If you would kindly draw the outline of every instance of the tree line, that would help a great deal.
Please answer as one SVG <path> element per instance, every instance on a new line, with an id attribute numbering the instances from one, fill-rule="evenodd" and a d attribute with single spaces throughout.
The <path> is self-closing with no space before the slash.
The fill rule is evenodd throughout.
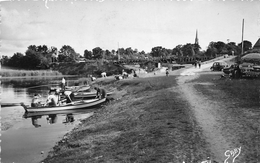
<path id="1" fill-rule="evenodd" d="M 200 46 L 198 44 L 194 44 L 188 43 L 184 45 L 178 45 L 172 49 L 168 49 L 161 46 L 157 46 L 152 48 L 150 52 L 146 53 L 142 50 L 143 51 L 138 51 L 138 49 L 132 49 L 131 47 L 125 48 L 120 48 L 116 50 L 104 50 L 99 47 L 97 47 L 91 50 L 84 50 L 83 56 L 76 52 L 71 46 L 67 45 L 63 45 L 60 50 L 53 46 L 49 47 L 45 45 L 40 45 L 38 46 L 34 45 L 30 45 L 26 50 L 25 54 L 18 52 L 11 57 L 6 56 L 2 56 L 1 60 L 1 64 L 5 66 L 20 68 L 25 69 L 46 69 L 50 68 L 51 64 L 55 62 L 77 62 L 84 59 L 89 60 L 96 60 L 101 59 L 112 60 L 112 61 L 120 59 L 124 60 L 131 59 L 150 59 L 154 57 L 185 57 L 200 56 L 215 57 L 219 54 L 226 54 L 235 55 L 240 54 L 242 49 L 241 46 L 242 42 L 238 44 L 234 42 L 225 43 L 221 41 L 216 42 L 210 42 L 206 50 L 202 51 Z M 249 51 L 252 47 L 252 43 L 246 40 L 243 42 L 244 46 L 244 51 Z"/>

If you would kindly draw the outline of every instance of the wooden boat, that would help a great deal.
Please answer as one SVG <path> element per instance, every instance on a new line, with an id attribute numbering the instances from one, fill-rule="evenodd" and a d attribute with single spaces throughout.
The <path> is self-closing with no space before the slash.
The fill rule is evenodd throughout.
<path id="1" fill-rule="evenodd" d="M 80 86 L 67 86 L 66 85 L 65 90 L 72 91 L 76 91 L 80 92 L 81 91 L 85 91 L 90 89 L 90 86 L 88 85 L 84 85 Z"/>
<path id="2" fill-rule="evenodd" d="M 105 102 L 106 100 L 106 98 L 102 98 L 104 99 L 95 99 L 79 101 L 76 101 L 72 103 L 61 106 L 49 106 L 35 107 L 31 107 L 27 106 L 23 103 L 20 104 L 22 105 L 26 112 L 41 112 L 52 111 L 69 110 L 80 109 L 93 107 L 100 104 Z"/>

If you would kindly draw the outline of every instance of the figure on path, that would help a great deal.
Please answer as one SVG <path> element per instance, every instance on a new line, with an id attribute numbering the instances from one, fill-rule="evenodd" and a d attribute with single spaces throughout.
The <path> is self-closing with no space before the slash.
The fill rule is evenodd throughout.
<path id="1" fill-rule="evenodd" d="M 168 77 L 169 76 L 169 72 L 167 68 L 166 70 L 166 76 Z"/>
<path id="2" fill-rule="evenodd" d="M 198 61 L 198 65 L 200 69 L 201 67 L 201 61 Z"/>
<path id="3" fill-rule="evenodd" d="M 66 82 L 65 78 L 62 78 L 61 85 L 61 89 L 64 90 L 65 90 L 65 86 Z"/>

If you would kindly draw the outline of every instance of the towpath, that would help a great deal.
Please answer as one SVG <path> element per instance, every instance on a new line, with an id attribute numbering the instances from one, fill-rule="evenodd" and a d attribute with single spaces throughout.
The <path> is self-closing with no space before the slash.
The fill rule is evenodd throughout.
<path id="1" fill-rule="evenodd" d="M 195 86 L 199 84 L 213 84 L 211 83 L 196 83 L 192 81 L 198 78 L 200 73 L 204 73 L 209 70 L 213 63 L 214 62 L 209 62 L 202 65 L 201 69 L 197 68 L 191 67 L 182 71 L 177 79 L 179 90 L 183 98 L 187 100 L 193 113 L 195 118 L 202 130 L 203 134 L 206 138 L 206 142 L 209 143 L 208 148 L 211 154 L 210 159 L 215 161 L 219 163 L 223 163 L 232 162 L 233 157 L 235 162 L 243 162 L 251 159 L 244 155 L 247 152 L 242 151 L 244 154 L 240 154 L 240 156 L 236 158 L 233 156 L 228 157 L 225 153 L 229 150 L 240 149 L 239 153 L 241 152 L 241 135 L 250 131 L 246 128 L 240 126 L 249 123 L 249 116 L 247 116 L 245 112 L 240 112 L 242 113 L 240 121 L 235 115 L 226 115 L 229 114 L 225 111 L 230 107 L 233 107 L 231 103 L 224 103 L 224 101 L 211 99 L 197 90 Z M 222 61 L 227 61 L 232 58 L 223 58 Z M 244 150 L 248 147 L 243 147 L 242 150 Z M 224 92 L 218 92 L 222 94 Z M 219 93 L 217 92 L 211 92 L 214 93 Z"/>

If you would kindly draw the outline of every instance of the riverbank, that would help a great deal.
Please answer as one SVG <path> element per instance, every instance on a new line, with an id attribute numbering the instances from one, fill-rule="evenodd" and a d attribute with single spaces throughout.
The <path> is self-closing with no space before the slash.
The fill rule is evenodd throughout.
<path id="1" fill-rule="evenodd" d="M 175 162 L 177 159 L 179 163 L 185 160 L 202 160 L 207 157 L 207 152 L 204 148 L 203 136 L 200 134 L 199 129 L 189 111 L 188 106 L 186 101 L 181 99 L 177 91 L 176 76 L 169 77 L 161 76 L 162 77 L 144 78 L 136 78 L 133 80 L 125 80 L 113 83 L 108 83 L 102 82 L 103 86 L 115 87 L 121 96 L 117 95 L 118 100 L 110 102 L 105 108 L 99 110 L 90 118 L 85 121 L 70 133 L 60 142 L 43 162 L 127 162 Z"/>
<path id="2" fill-rule="evenodd" d="M 219 72 L 209 72 L 209 68 L 213 63 L 209 62 L 202 65 L 201 69 L 190 67 L 184 70 L 170 71 L 170 77 L 166 77 L 164 72 L 155 75 L 150 73 L 146 75 L 146 78 L 136 78 L 132 80 L 115 81 L 117 82 L 102 80 L 102 86 L 112 88 L 118 91 L 116 101 L 112 101 L 105 107 L 99 110 L 90 118 L 86 120 L 79 126 L 69 133 L 55 146 L 53 150 L 43 162 L 152 162 L 201 162 L 205 160 L 209 157 L 212 161 L 223 162 L 226 158 L 225 151 L 241 147 L 243 152 L 236 158 L 239 162 L 256 162 L 259 157 L 259 132 L 259 120 L 255 117 L 259 117 L 257 110 L 259 101 L 257 94 L 250 95 L 250 92 L 256 89 L 260 90 L 259 82 L 256 81 L 247 85 L 246 89 L 236 90 L 246 83 L 246 80 L 231 81 L 227 78 L 225 83 Z M 247 110 L 242 107 L 248 105 Z M 249 145 L 245 144 L 251 140 Z M 249 101 L 245 99 L 252 99 Z"/>

